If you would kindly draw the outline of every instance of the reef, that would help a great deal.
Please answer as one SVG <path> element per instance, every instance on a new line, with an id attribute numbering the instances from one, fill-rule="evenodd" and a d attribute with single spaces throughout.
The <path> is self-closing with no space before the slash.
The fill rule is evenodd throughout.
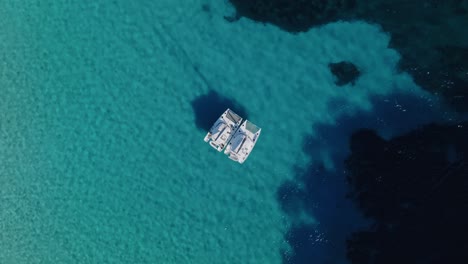
<path id="1" fill-rule="evenodd" d="M 357 67 L 353 64 L 349 62 L 341 61 L 343 62 L 334 63 L 330 63 L 329 66 L 330 70 L 337 79 L 336 84 L 339 86 L 350 84 L 354 85 L 356 80 L 360 75 L 360 72 Z"/>
<path id="2" fill-rule="evenodd" d="M 468 260 L 468 192 L 468 122 L 451 125 L 443 125 L 431 124 L 389 140 L 385 140 L 371 130 L 361 130 L 353 134 L 350 143 L 351 153 L 346 162 L 349 183 L 351 188 L 350 197 L 358 206 L 366 217 L 374 221 L 372 228 L 353 233 L 347 242 L 347 252 L 349 260 L 354 263 L 458 263 L 462 260 Z"/>
<path id="3" fill-rule="evenodd" d="M 424 205 L 425 212 L 418 215 L 421 225 L 430 232 L 435 228 L 444 229 L 444 225 L 438 226 L 433 225 L 440 211 L 441 205 L 452 206 L 451 213 L 458 211 L 465 222 L 468 203 L 463 196 L 462 189 L 468 190 L 462 178 L 453 178 L 440 181 L 444 185 L 453 180 L 458 184 L 445 199 L 444 194 L 435 194 L 438 191 L 449 192 L 451 185 L 443 186 L 439 189 L 431 182 L 438 178 L 443 180 L 442 168 L 462 170 L 457 164 L 467 163 L 468 145 L 468 123 L 452 125 L 426 125 L 436 121 L 442 124 L 447 118 L 441 110 L 427 104 L 426 99 L 405 93 L 394 93 L 390 95 L 370 96 L 373 107 L 372 111 L 361 110 L 339 116 L 334 123 L 313 123 L 312 129 L 313 133 L 304 137 L 302 152 L 311 163 L 293 165 L 295 177 L 283 183 L 277 191 L 277 197 L 279 205 L 292 224 L 290 229 L 283 235 L 288 244 L 287 249 L 281 250 L 284 264 L 328 263 L 344 263 L 347 254 L 354 263 L 365 263 L 367 254 L 380 250 L 379 245 L 386 242 L 385 232 L 381 239 L 375 230 L 382 230 L 381 226 L 399 226 L 398 210 L 393 208 L 392 202 L 398 204 L 408 197 L 403 208 L 417 202 L 416 198 L 425 193 L 430 193 L 429 185 L 437 188 L 432 200 L 439 199 L 432 210 L 431 200 Z M 450 223 L 462 233 L 466 231 L 462 226 L 456 227 L 458 219 L 452 219 L 453 215 L 447 215 L 446 222 Z M 391 221 L 384 221 L 379 217 L 373 216 L 387 212 L 397 214 L 390 217 Z M 330 109 L 341 107 L 347 103 L 340 100 L 329 104 Z M 415 234 L 395 233 L 392 242 Z M 416 263 L 402 260 L 393 263 Z M 459 171 L 461 175 L 468 175 L 468 172 Z M 453 196 L 462 199 L 453 202 Z M 303 219 L 315 219 L 312 223 Z M 395 108 L 395 101 L 401 106 Z M 422 252 L 415 252 L 413 258 Z M 460 243 L 468 241 L 461 239 Z M 416 244 L 417 239 L 411 241 Z M 404 217 L 400 221 L 406 221 Z"/>
<path id="4" fill-rule="evenodd" d="M 227 17 L 228 21 L 235 22 L 235 18 L 244 17 L 260 22 L 273 24 L 286 31 L 293 33 L 307 31 L 312 27 L 340 20 L 363 20 L 380 25 L 383 30 L 391 34 L 391 41 L 390 46 L 398 51 L 402 56 L 400 69 L 409 72 L 421 87 L 444 98 L 446 102 L 459 112 L 468 112 L 468 36 L 464 31 L 468 25 L 468 0 L 449 0 L 445 1 L 427 0 L 401 1 L 369 0 L 273 0 L 230 0 L 236 11 L 234 18 Z"/>
<path id="5" fill-rule="evenodd" d="M 317 1 L 303 0 L 288 1 L 282 0 L 229 0 L 237 10 L 236 17 L 246 17 L 256 21 L 273 24 L 289 32 L 294 32 L 307 31 L 311 26 L 328 22 L 335 19 L 341 15 L 344 15 L 346 11 L 354 8 L 356 0 L 321 0 Z"/>

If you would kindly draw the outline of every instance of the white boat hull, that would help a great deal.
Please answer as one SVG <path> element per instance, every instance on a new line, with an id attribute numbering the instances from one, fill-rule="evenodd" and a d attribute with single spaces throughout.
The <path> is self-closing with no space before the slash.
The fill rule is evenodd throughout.
<path id="1" fill-rule="evenodd" d="M 209 143 L 213 148 L 220 152 L 224 149 L 232 137 L 235 132 L 241 124 L 242 118 L 236 114 L 228 108 L 216 121 L 204 138 L 204 141 Z"/>
<path id="2" fill-rule="evenodd" d="M 232 137 L 229 143 L 224 152 L 232 160 L 238 162 L 242 164 L 249 156 L 254 147 L 261 132 L 261 128 L 256 126 L 252 123 L 247 120 L 242 124 Z"/>

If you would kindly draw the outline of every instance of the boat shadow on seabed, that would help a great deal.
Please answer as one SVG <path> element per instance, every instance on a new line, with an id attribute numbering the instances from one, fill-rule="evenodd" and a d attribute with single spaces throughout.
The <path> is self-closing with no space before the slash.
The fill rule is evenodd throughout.
<path id="1" fill-rule="evenodd" d="M 199 96 L 191 102 L 192 107 L 195 115 L 195 124 L 197 128 L 204 131 L 208 131 L 219 116 L 221 112 L 222 113 L 228 108 L 232 110 L 244 119 L 248 119 L 248 115 L 247 112 L 243 106 L 233 99 L 228 98 L 221 95 L 215 91 L 211 89 L 207 94 Z"/>

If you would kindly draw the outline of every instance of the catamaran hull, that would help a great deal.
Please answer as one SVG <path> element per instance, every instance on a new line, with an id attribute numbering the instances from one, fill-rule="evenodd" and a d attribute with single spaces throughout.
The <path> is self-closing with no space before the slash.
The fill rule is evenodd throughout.
<path id="1" fill-rule="evenodd" d="M 208 143 L 215 149 L 220 152 L 222 151 L 230 140 L 232 136 L 241 124 L 242 118 L 228 108 L 217 120 L 212 127 L 209 132 L 205 135 L 204 141 Z"/>
<path id="2" fill-rule="evenodd" d="M 261 132 L 261 128 L 257 127 L 257 126 L 247 120 L 246 119 L 233 136 L 229 144 L 226 148 L 224 152 L 231 160 L 238 162 L 241 164 L 245 162 L 245 161 L 249 156 L 254 147 Z"/>

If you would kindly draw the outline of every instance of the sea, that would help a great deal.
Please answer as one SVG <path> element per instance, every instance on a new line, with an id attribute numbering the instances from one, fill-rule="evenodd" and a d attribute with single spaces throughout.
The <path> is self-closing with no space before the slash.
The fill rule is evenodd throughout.
<path id="1" fill-rule="evenodd" d="M 391 36 L 378 25 L 362 21 L 338 21 L 314 27 L 307 31 L 294 34 L 286 32 L 273 25 L 242 18 L 234 22 L 225 18 L 236 13 L 229 1 L 202 0 L 182 1 L 167 0 L 37 1 L 16 0 L 0 2 L 0 264 L 67 263 L 246 263 L 289 263 L 299 242 L 315 245 L 310 251 L 311 263 L 346 263 L 346 239 L 350 232 L 372 224 L 347 197 L 345 170 L 340 164 L 349 152 L 348 139 L 355 127 L 374 128 L 383 138 L 389 138 L 435 120 L 454 120 L 458 117 L 435 97 L 419 87 L 409 74 L 397 69 L 401 56 L 389 46 Z M 208 126 L 230 105 L 236 107 L 263 130 L 252 153 L 244 164 L 235 163 L 203 141 Z M 312 164 L 316 165 L 320 180 L 315 180 L 312 212 L 290 194 L 304 188 L 303 173 Z M 328 64 L 349 60 L 357 65 L 361 74 L 354 84 L 338 86 Z M 313 227 L 314 232 L 295 242 L 290 234 L 291 228 L 302 225 Z M 318 171 L 326 171 L 326 177 Z"/>

